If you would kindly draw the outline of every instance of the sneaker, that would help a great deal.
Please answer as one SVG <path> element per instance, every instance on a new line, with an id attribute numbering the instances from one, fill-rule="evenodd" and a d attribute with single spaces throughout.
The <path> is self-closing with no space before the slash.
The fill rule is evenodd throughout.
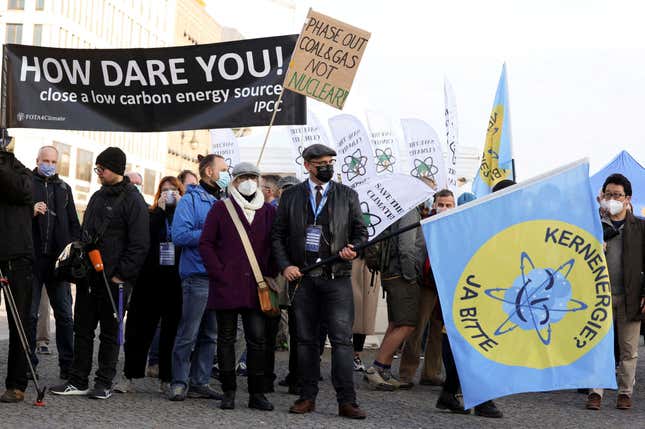
<path id="1" fill-rule="evenodd" d="M 247 366 L 245 361 L 240 361 L 236 366 L 236 372 L 237 376 L 246 377 L 247 375 Z"/>
<path id="2" fill-rule="evenodd" d="M 503 418 L 503 413 L 498 409 L 493 401 L 489 400 L 475 407 L 475 415 L 482 417 L 491 418 Z"/>
<path id="3" fill-rule="evenodd" d="M 599 394 L 595 393 L 590 393 L 588 396 L 586 404 L 586 409 L 591 410 L 599 410 L 601 407 L 601 402 L 602 398 Z"/>
<path id="4" fill-rule="evenodd" d="M 188 390 L 187 397 L 193 399 L 210 399 L 221 400 L 223 396 L 209 385 L 205 384 L 206 385 L 191 385 Z"/>
<path id="5" fill-rule="evenodd" d="M 36 353 L 38 354 L 45 355 L 51 355 L 52 353 L 48 345 L 39 345 L 36 349 Z"/>
<path id="6" fill-rule="evenodd" d="M 162 382 L 164 381 L 160 382 L 159 392 L 163 394 L 167 394 L 169 392 L 170 388 L 170 383 L 168 382 Z"/>
<path id="7" fill-rule="evenodd" d="M 396 386 L 383 379 L 381 374 L 375 367 L 371 367 L 365 371 L 364 379 L 368 382 L 368 384 L 377 390 L 382 391 L 392 391 L 396 390 Z"/>
<path id="8" fill-rule="evenodd" d="M 24 391 L 16 389 L 7 389 L 1 397 L 0 395 L 0 402 L 5 403 L 16 403 L 24 401 Z"/>
<path id="9" fill-rule="evenodd" d="M 168 391 L 168 399 L 171 401 L 184 401 L 186 397 L 186 387 L 182 384 L 173 384 Z"/>
<path id="10" fill-rule="evenodd" d="M 394 376 L 389 369 L 381 372 L 382 378 L 387 382 L 393 385 L 398 389 L 406 390 L 412 388 L 414 384 L 411 382 L 405 382 L 401 381 Z"/>
<path id="11" fill-rule="evenodd" d="M 113 386 L 113 391 L 119 393 L 134 393 L 137 391 L 136 390 L 133 379 L 121 379 Z"/>
<path id="12" fill-rule="evenodd" d="M 147 368 L 146 372 L 146 376 L 149 377 L 154 378 L 158 378 L 159 376 L 159 365 L 149 365 Z"/>
<path id="13" fill-rule="evenodd" d="M 84 389 L 80 389 L 69 383 L 63 384 L 51 387 L 49 390 L 52 394 L 66 396 L 83 396 L 87 395 L 90 391 L 88 388 Z"/>
<path id="14" fill-rule="evenodd" d="M 98 386 L 96 386 L 88 393 L 88 397 L 92 399 L 99 399 L 104 400 L 108 399 L 112 396 L 112 392 L 111 389 L 106 388 Z"/>
<path id="15" fill-rule="evenodd" d="M 443 410 L 449 410 L 454 413 L 459 414 L 470 414 L 471 410 L 470 409 L 466 410 L 460 397 L 460 395 L 453 394 L 448 392 L 442 391 L 438 399 L 436 404 L 436 408 Z"/>
<path id="16" fill-rule="evenodd" d="M 356 372 L 363 372 L 365 371 L 365 367 L 359 355 L 355 355 L 353 361 L 353 370 Z"/>

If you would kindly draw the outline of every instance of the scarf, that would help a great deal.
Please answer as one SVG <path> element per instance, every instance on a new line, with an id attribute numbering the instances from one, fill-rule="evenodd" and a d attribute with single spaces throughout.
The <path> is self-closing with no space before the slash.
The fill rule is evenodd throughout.
<path id="1" fill-rule="evenodd" d="M 247 201 L 243 195 L 231 184 L 228 188 L 228 192 L 231 197 L 242 209 L 247 220 L 249 224 L 252 224 L 256 211 L 260 209 L 264 204 L 264 195 L 260 192 L 256 191 L 255 195 L 251 201 Z"/>
<path id="2" fill-rule="evenodd" d="M 211 185 L 207 183 L 202 180 L 200 180 L 199 184 L 210 194 L 216 198 L 219 199 L 221 198 L 221 190 L 217 184 Z"/>

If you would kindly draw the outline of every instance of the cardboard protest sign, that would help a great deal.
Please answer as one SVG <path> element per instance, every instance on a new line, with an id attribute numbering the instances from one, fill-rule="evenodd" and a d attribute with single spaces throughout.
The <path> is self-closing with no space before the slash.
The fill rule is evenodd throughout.
<path id="1" fill-rule="evenodd" d="M 307 96 L 342 110 L 353 82 L 358 67 L 371 34 L 365 31 L 310 9 L 302 32 L 299 38 L 286 74 L 284 87 L 290 90 Z"/>
<path id="2" fill-rule="evenodd" d="M 213 44 L 164 48 L 138 49 L 65 49 L 6 44 L 3 52 L 2 127 L 111 131 L 159 131 L 266 126 L 276 110 L 275 124 L 283 125 L 304 125 L 306 118 L 306 97 L 290 92 L 284 94 L 279 103 L 275 99 L 281 94 L 286 65 L 298 36 L 293 35 Z"/>

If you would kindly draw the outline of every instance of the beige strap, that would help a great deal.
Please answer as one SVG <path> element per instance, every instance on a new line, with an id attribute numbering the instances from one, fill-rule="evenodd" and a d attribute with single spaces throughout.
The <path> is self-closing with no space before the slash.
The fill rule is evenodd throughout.
<path id="1" fill-rule="evenodd" d="M 255 279 L 258 284 L 258 287 L 262 288 L 266 288 L 267 286 L 262 273 L 246 231 L 233 204 L 232 200 L 229 198 L 223 200 L 229 214 L 233 221 L 241 240 L 254 275 Z"/>

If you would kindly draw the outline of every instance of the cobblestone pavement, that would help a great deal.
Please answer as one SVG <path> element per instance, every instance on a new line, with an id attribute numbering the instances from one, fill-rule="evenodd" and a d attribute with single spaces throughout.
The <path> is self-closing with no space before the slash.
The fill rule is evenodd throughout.
<path id="1" fill-rule="evenodd" d="M 417 428 L 440 427 L 468 428 L 481 427 L 510 428 L 583 428 L 600 427 L 613 429 L 620 428 L 636 428 L 645 426 L 645 377 L 637 379 L 634 410 L 626 411 L 615 410 L 616 391 L 607 392 L 601 412 L 588 411 L 584 409 L 585 396 L 572 391 L 516 395 L 496 401 L 506 416 L 500 420 L 489 420 L 476 417 L 455 415 L 437 410 L 434 406 L 439 393 L 439 388 L 416 386 L 410 391 L 390 392 L 377 392 L 369 389 L 359 373 L 355 373 L 359 402 L 368 413 L 366 421 L 352 421 L 339 418 L 330 379 L 329 349 L 324 356 L 321 389 L 315 413 L 305 416 L 295 416 L 287 413 L 287 409 L 296 398 L 285 393 L 285 388 L 277 387 L 277 392 L 268 396 L 277 409 L 269 413 L 247 409 L 247 397 L 244 379 L 240 378 L 237 407 L 235 411 L 220 411 L 215 400 L 187 400 L 183 402 L 169 402 L 158 393 L 158 380 L 147 378 L 142 381 L 140 394 L 115 394 L 107 401 L 92 400 L 82 397 L 56 397 L 50 394 L 46 395 L 46 406 L 41 408 L 31 405 L 36 396 L 32 387 L 28 387 L 26 403 L 17 404 L 0 404 L 0 428 L 164 428 L 177 427 L 280 428 L 284 427 L 303 428 Z M 42 382 L 49 386 L 59 383 L 56 355 L 41 356 L 40 374 Z M 277 352 L 278 377 L 284 377 L 287 365 L 288 352 Z M 0 344 L 0 375 L 5 371 L 8 342 L 4 339 Z M 365 352 L 364 361 L 369 362 L 374 352 Z M 641 361 L 639 368 L 641 374 L 645 364 Z"/>

